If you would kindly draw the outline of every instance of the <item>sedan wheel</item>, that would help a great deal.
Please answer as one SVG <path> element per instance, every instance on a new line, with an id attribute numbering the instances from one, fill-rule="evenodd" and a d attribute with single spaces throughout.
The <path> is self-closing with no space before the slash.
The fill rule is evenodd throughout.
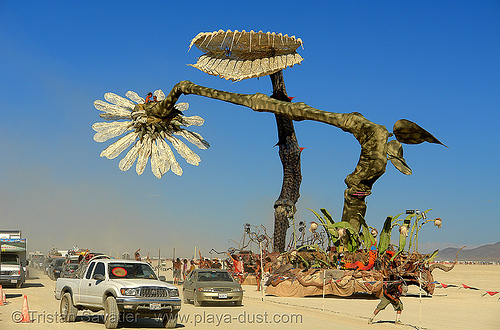
<path id="1" fill-rule="evenodd" d="M 202 302 L 198 300 L 197 293 L 195 292 L 193 293 L 194 299 L 194 306 L 202 306 Z"/>

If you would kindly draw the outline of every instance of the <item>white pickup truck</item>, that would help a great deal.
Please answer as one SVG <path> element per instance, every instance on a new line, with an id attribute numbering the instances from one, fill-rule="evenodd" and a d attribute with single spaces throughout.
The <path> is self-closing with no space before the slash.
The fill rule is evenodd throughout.
<path id="1" fill-rule="evenodd" d="M 130 260 L 120 260 L 101 257 L 90 260 L 87 267 L 80 272 L 78 278 L 58 278 L 56 283 L 55 298 L 61 300 L 60 311 L 63 322 L 74 322 L 79 310 L 104 311 L 104 321 L 106 328 L 114 329 L 118 326 L 118 322 L 126 318 L 127 321 L 145 317 L 162 319 L 165 328 L 175 328 L 177 324 L 177 318 L 181 305 L 178 288 L 165 282 L 162 275 L 159 280 L 148 263 Z"/>

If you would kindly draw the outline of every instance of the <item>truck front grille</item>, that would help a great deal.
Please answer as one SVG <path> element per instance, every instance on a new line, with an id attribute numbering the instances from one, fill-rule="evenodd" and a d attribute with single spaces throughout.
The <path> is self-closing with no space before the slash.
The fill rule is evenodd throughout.
<path id="1" fill-rule="evenodd" d="M 158 287 L 141 287 L 140 293 L 139 297 L 150 298 L 167 298 L 169 297 L 168 290 L 169 289 Z"/>

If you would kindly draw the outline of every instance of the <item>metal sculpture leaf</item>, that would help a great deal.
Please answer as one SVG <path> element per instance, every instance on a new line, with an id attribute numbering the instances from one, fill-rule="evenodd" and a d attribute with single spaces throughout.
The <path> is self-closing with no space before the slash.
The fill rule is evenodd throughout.
<path id="1" fill-rule="evenodd" d="M 206 53 L 199 57 L 197 63 L 190 65 L 208 74 L 218 76 L 227 80 L 238 81 L 250 78 L 265 76 L 300 63 L 303 59 L 295 50 L 302 45 L 302 40 L 296 37 L 268 32 L 241 31 L 219 30 L 219 31 L 199 33 L 191 42 L 189 49 L 194 45 Z"/>
<path id="2" fill-rule="evenodd" d="M 395 123 L 393 128 L 393 132 L 396 137 L 397 141 L 407 144 L 419 144 L 424 142 L 435 143 L 440 144 L 447 147 L 430 133 L 415 123 L 411 121 L 405 119 L 401 119 Z"/>
<path id="3" fill-rule="evenodd" d="M 400 142 L 394 140 L 390 140 L 387 145 L 387 150 L 388 158 L 397 170 L 406 175 L 411 175 L 413 170 L 407 165 L 405 160 L 403 156 L 403 148 Z"/>

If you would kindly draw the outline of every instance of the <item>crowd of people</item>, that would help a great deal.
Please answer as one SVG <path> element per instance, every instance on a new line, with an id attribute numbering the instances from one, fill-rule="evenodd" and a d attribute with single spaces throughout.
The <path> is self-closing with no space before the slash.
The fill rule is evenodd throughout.
<path id="1" fill-rule="evenodd" d="M 239 283 L 242 284 L 249 275 L 254 276 L 257 283 L 257 291 L 261 291 L 262 268 L 260 258 L 255 255 L 251 255 L 251 261 L 247 266 L 241 256 L 242 255 L 226 253 L 228 258 L 222 259 L 215 257 L 211 259 L 203 257 L 200 250 L 198 251 L 199 257 L 198 259 L 186 259 L 176 258 L 172 260 L 172 266 L 166 269 L 173 271 L 173 283 L 178 285 L 181 280 L 184 281 L 191 271 L 197 268 L 202 269 L 226 269 L 231 273 L 234 278 L 238 279 Z M 139 261 L 144 260 L 137 249 L 134 254 L 134 259 Z M 265 277 L 269 275 L 270 271 L 269 267 L 264 266 Z M 148 256 L 145 261 L 152 263 Z"/>
<path id="2" fill-rule="evenodd" d="M 241 255 L 226 253 L 228 257 L 224 260 L 220 260 L 216 257 L 211 259 L 202 257 L 201 251 L 198 251 L 199 259 L 183 259 L 177 258 L 172 261 L 172 267 L 170 268 L 173 272 L 173 282 L 178 286 L 181 279 L 185 281 L 190 272 L 197 268 L 204 269 L 226 269 L 242 284 L 249 275 L 255 276 L 257 287 L 257 291 L 261 290 L 262 275 L 265 280 L 271 273 L 271 261 L 269 257 L 264 260 L 262 265 L 259 255 L 247 255 L 247 260 L 251 260 L 250 265 L 246 265 Z M 375 309 L 372 315 L 367 322 L 371 325 L 380 311 L 385 309 L 390 303 L 396 312 L 396 317 L 395 324 L 402 324 L 400 318 L 403 308 L 403 304 L 400 299 L 401 295 L 404 295 L 404 286 L 402 281 L 391 281 L 392 283 L 384 286 L 383 294 L 380 302 Z M 136 260 L 142 260 L 138 249 L 134 255 Z M 145 259 L 150 262 L 149 258 Z"/>

